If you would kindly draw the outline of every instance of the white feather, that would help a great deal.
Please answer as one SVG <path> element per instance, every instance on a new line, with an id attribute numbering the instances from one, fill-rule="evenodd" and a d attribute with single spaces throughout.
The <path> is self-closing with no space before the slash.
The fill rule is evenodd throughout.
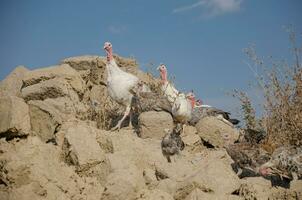
<path id="1" fill-rule="evenodd" d="M 179 92 L 172 84 L 167 81 L 167 82 L 164 83 L 161 88 L 163 92 L 165 97 L 167 97 L 168 100 L 172 105 L 178 96 Z"/>
<path id="2" fill-rule="evenodd" d="M 192 113 L 192 108 L 191 104 L 184 94 L 180 93 L 176 98 L 175 102 L 173 103 L 172 110 L 172 114 L 177 121 L 182 123 L 186 123 L 191 117 Z"/>
<path id="3" fill-rule="evenodd" d="M 108 92 L 111 98 L 118 102 L 119 103 L 126 105 L 128 105 L 131 101 L 133 95 L 130 93 L 130 89 L 132 88 L 138 83 L 139 79 L 135 76 L 122 70 L 119 68 L 114 60 L 112 60 L 106 65 L 107 69 L 107 75 L 108 73 L 107 82 Z"/>
<path id="4" fill-rule="evenodd" d="M 196 108 L 211 108 L 212 106 L 204 104 L 200 105 L 195 105 Z"/>

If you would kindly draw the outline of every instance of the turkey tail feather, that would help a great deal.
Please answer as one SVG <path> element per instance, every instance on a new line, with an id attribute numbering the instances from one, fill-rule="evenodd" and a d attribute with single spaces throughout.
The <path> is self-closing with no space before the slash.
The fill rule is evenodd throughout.
<path id="1" fill-rule="evenodd" d="M 234 125 L 235 125 L 239 124 L 240 120 L 234 119 L 229 119 L 228 121 L 232 123 Z"/>

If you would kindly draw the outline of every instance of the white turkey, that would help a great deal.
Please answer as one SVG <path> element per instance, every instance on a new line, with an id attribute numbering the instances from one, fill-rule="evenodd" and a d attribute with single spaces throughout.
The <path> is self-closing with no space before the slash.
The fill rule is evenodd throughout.
<path id="1" fill-rule="evenodd" d="M 192 110 L 194 107 L 194 102 L 195 104 L 194 98 L 194 94 L 191 92 L 186 95 L 182 93 L 179 93 L 174 102 L 172 106 L 172 114 L 173 118 L 176 123 L 181 123 L 182 125 L 186 125 L 191 118 L 192 116 Z M 184 129 L 183 127 L 183 135 L 184 133 L 185 127 Z"/>
<path id="2" fill-rule="evenodd" d="M 187 95 L 178 91 L 168 80 L 167 75 L 168 77 L 168 72 L 166 67 L 164 64 L 160 64 L 157 69 L 159 70 L 162 83 L 161 89 L 164 95 L 168 100 L 172 106 L 172 114 L 173 118 L 176 123 L 180 123 L 185 125 L 191 117 L 193 105 L 192 106 L 192 101 L 190 100 L 194 95 L 192 92 Z"/>
<path id="3" fill-rule="evenodd" d="M 191 117 L 192 111 L 192 105 L 190 99 L 190 98 L 192 94 L 190 93 L 187 95 L 183 94 L 185 93 L 180 93 L 176 98 L 175 102 L 173 103 L 172 110 L 172 114 L 174 118 L 175 121 L 185 124 Z"/>
<path id="4" fill-rule="evenodd" d="M 106 67 L 107 71 L 107 88 L 109 95 L 113 100 L 126 107 L 126 109 L 123 116 L 121 120 L 119 120 L 116 126 L 111 129 L 113 130 L 120 129 L 123 122 L 126 118 L 128 116 L 130 116 L 129 125 L 131 127 L 132 116 L 131 111 L 131 104 L 133 97 L 133 93 L 132 95 L 131 90 L 134 88 L 141 88 L 139 83 L 140 83 L 139 79 L 135 76 L 132 74 L 126 72 L 119 68 L 115 61 L 113 57 L 112 46 L 113 45 L 109 42 L 105 42 L 104 47 L 105 52 L 106 50 L 107 58 L 107 63 Z"/>
<path id="5" fill-rule="evenodd" d="M 157 69 L 159 70 L 161 79 L 161 89 L 164 95 L 168 100 L 172 106 L 172 115 L 173 117 L 175 122 L 183 124 L 186 124 L 191 117 L 192 111 L 191 101 L 188 99 L 191 94 L 190 92 L 186 97 L 186 95 L 178 91 L 168 80 L 168 72 L 167 68 L 164 64 L 160 64 Z"/>
<path id="6" fill-rule="evenodd" d="M 166 97 L 168 98 L 168 100 L 171 104 L 172 105 L 176 99 L 179 93 L 179 91 L 174 87 L 172 83 L 169 82 L 167 76 L 168 78 L 168 72 L 166 66 L 164 64 L 160 64 L 157 69 L 159 70 L 162 83 L 161 88 L 161 89 Z"/>

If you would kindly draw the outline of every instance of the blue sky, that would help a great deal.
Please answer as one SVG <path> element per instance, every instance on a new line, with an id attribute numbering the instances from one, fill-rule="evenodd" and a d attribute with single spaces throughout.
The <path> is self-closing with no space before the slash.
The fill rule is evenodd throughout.
<path id="1" fill-rule="evenodd" d="M 256 99 L 254 92 L 249 88 L 248 84 L 255 81 L 254 75 L 245 63 L 248 59 L 242 50 L 252 43 L 256 45 L 258 55 L 290 60 L 288 34 L 284 31 L 283 26 L 293 25 L 298 34 L 302 32 L 302 0 L 182 0 L 148 1 L 134 0 L 130 1 L 120 0 L 111 1 L 95 0 L 51 0 L 47 1 L 35 0 L 0 0 L 0 79 L 2 79 L 18 65 L 23 65 L 30 69 L 53 65 L 66 57 L 91 54 L 96 55 L 104 55 L 102 48 L 104 41 L 112 41 L 115 52 L 123 56 L 134 56 L 138 61 L 142 69 L 146 70 L 147 64 L 151 62 L 157 65 L 161 62 L 165 63 L 170 73 L 176 76 L 176 84 L 179 89 L 184 90 L 194 89 L 195 93 L 206 103 L 234 112 L 237 102 L 224 94 L 234 89 L 239 89 L 250 92 L 253 99 Z"/>

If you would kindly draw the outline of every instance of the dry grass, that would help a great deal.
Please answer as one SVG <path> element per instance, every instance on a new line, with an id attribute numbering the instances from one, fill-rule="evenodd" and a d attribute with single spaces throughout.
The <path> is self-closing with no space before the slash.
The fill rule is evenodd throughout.
<path id="1" fill-rule="evenodd" d="M 262 123 L 260 125 L 267 132 L 267 137 L 264 145 L 271 149 L 283 145 L 302 145 L 302 68 L 300 59 L 301 57 L 301 48 L 296 47 L 296 40 L 294 32 L 290 30 L 290 39 L 292 46 L 292 52 L 294 56 L 294 60 L 293 64 L 288 64 L 285 62 L 272 62 L 270 67 L 265 66 L 263 60 L 258 57 L 257 56 L 253 48 L 248 48 L 245 52 L 254 63 L 254 67 L 256 66 L 261 68 L 263 73 L 260 76 L 255 69 L 254 71 L 256 75 L 258 83 L 263 92 L 264 98 L 263 107 L 265 112 L 261 118 Z M 256 121 L 254 110 L 251 105 L 250 99 L 243 92 L 237 92 L 236 95 L 242 103 L 242 109 L 247 128 L 253 128 L 260 124 Z"/>
<path id="2" fill-rule="evenodd" d="M 106 96 L 101 104 L 102 105 L 98 107 L 97 112 L 97 124 L 98 128 L 108 130 L 114 126 L 118 121 L 121 116 L 122 116 L 123 112 L 122 107 L 118 104 L 111 100 L 109 96 Z"/>
<path id="3" fill-rule="evenodd" d="M 235 90 L 234 89 L 233 97 L 238 98 L 241 104 L 241 110 L 243 114 L 243 119 L 245 123 L 245 127 L 248 129 L 257 129 L 257 120 L 255 115 L 255 111 L 251 103 L 251 101 L 247 94 L 247 93 L 241 91 Z"/>

